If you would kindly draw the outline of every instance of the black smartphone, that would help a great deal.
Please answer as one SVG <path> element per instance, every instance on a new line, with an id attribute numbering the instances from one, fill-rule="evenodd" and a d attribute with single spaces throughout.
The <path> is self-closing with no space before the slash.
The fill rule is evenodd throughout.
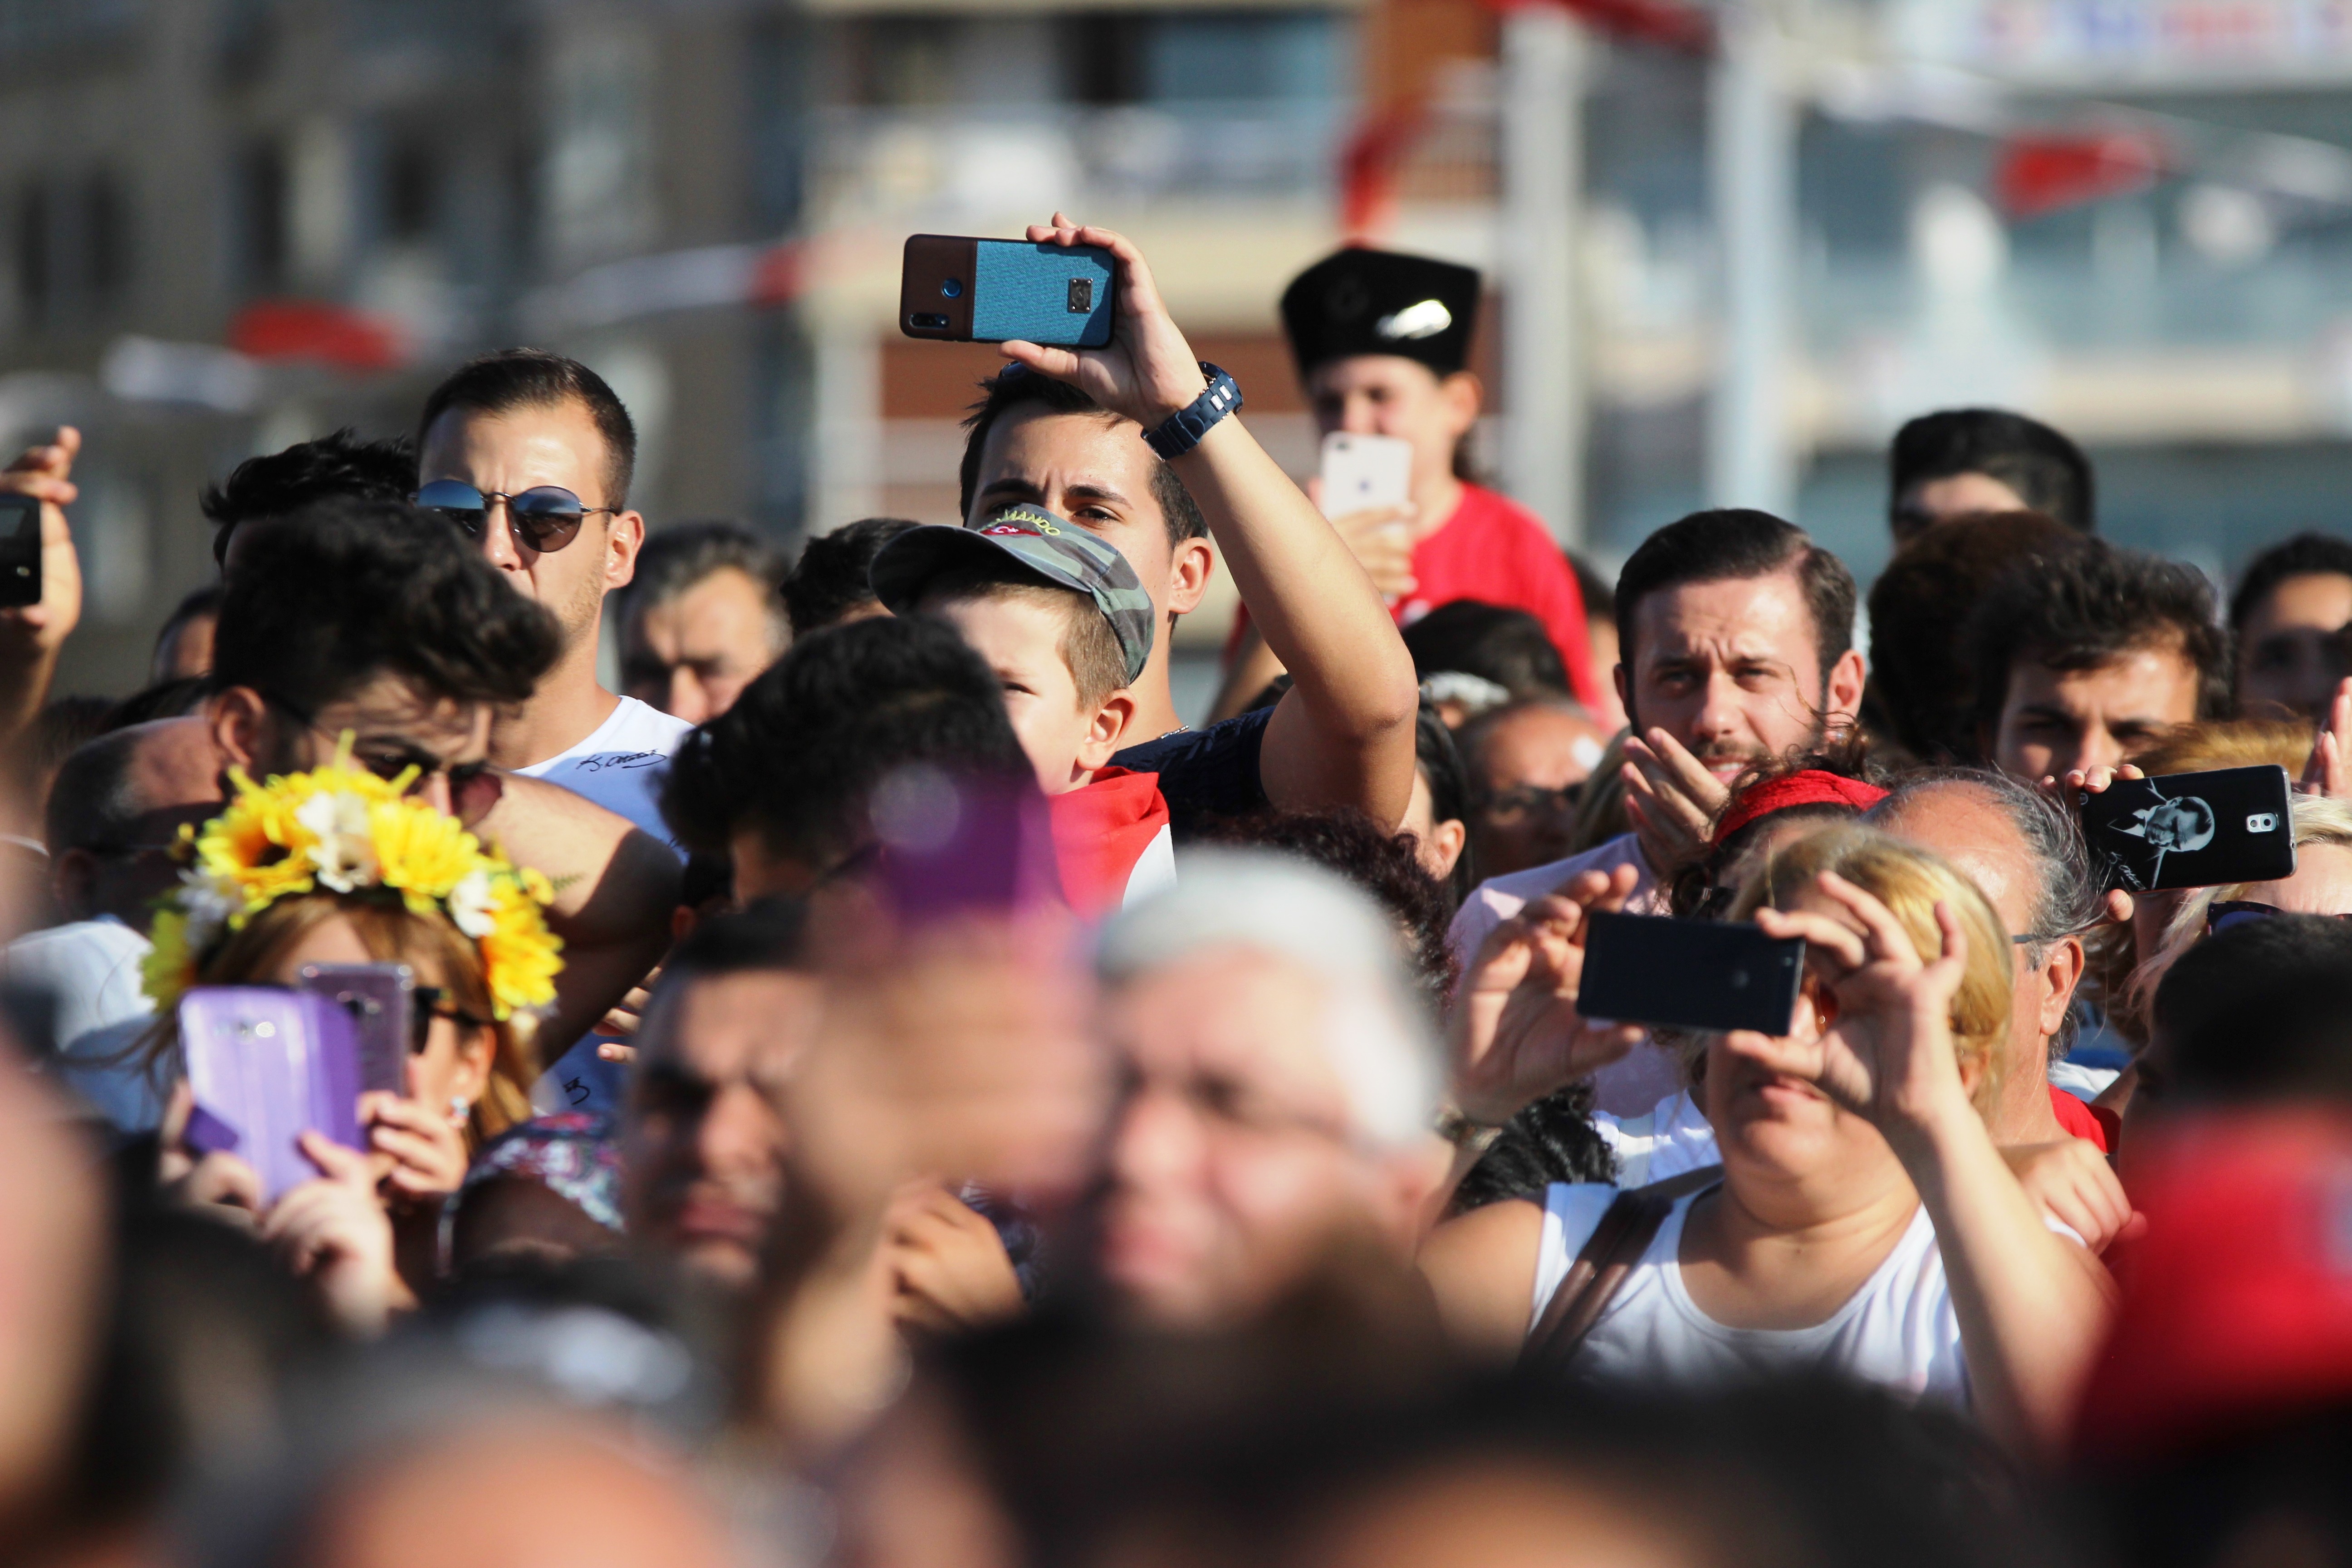
<path id="1" fill-rule="evenodd" d="M 1711 1032 L 1750 1030 L 1777 1037 L 1788 1034 L 1802 976 L 1805 946 L 1801 938 L 1772 938 L 1753 923 L 1724 923 L 1597 912 L 1591 914 L 1577 1011 L 1589 1017 Z"/>
<path id="2" fill-rule="evenodd" d="M 2282 766 L 2268 764 L 2116 782 L 2103 793 L 2082 795 L 2079 810 L 2082 829 L 2102 888 L 2137 892 L 2277 880 L 2293 875 L 2296 866 L 2289 776 Z"/>
<path id="3" fill-rule="evenodd" d="M 1102 247 L 916 234 L 905 241 L 899 327 L 907 336 L 959 342 L 999 342 L 1020 339 L 1045 345 L 1098 348 L 1109 342 L 1113 324 L 1116 263 Z"/>
<path id="4" fill-rule="evenodd" d="M 41 502 L 35 498 L 11 492 L 0 492 L 0 607 L 20 607 L 38 604 L 44 592 L 41 563 Z"/>

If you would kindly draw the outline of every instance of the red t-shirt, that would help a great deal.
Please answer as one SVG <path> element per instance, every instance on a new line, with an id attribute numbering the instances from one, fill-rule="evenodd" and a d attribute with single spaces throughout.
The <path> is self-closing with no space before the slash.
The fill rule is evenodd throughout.
<path id="1" fill-rule="evenodd" d="M 1442 527 L 1415 545 L 1412 563 L 1417 591 L 1390 608 L 1400 626 L 1408 625 L 1440 605 L 1463 598 L 1528 612 L 1543 623 L 1563 661 L 1573 696 L 1595 713 L 1603 704 L 1596 673 L 1592 668 L 1584 607 L 1576 577 L 1556 542 L 1535 514 L 1496 492 L 1466 483 L 1455 511 Z M 1229 648 L 1237 645 L 1249 618 L 1244 605 L 1237 617 Z"/>
<path id="2" fill-rule="evenodd" d="M 2090 1142 L 2104 1154 L 2113 1154 L 2114 1148 L 2108 1127 L 2097 1110 L 2064 1089 L 2053 1085 L 2048 1088 L 2053 1112 L 2061 1126 L 2070 1136 Z"/>
<path id="3" fill-rule="evenodd" d="M 1417 592 L 1391 608 L 1400 625 L 1408 625 L 1439 605 L 1462 598 L 1526 611 L 1543 622 L 1562 658 L 1574 696 L 1590 710 L 1599 710 L 1602 698 L 1591 663 L 1584 608 L 1579 585 L 1559 546 L 1536 515 L 1495 491 L 1465 483 L 1458 508 L 1443 527 L 1419 542 L 1412 557 Z"/>

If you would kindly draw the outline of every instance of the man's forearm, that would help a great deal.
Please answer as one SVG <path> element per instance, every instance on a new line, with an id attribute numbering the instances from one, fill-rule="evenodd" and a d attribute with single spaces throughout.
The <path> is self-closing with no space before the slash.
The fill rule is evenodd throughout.
<path id="1" fill-rule="evenodd" d="M 1339 534 L 1235 418 L 1228 418 L 1173 465 L 1201 510 L 1265 644 L 1293 677 L 1294 689 L 1278 709 L 1261 763 L 1269 796 L 1283 806 L 1357 805 L 1385 824 L 1401 820 L 1411 793 L 1416 689 L 1412 663 L 1380 594 Z"/>

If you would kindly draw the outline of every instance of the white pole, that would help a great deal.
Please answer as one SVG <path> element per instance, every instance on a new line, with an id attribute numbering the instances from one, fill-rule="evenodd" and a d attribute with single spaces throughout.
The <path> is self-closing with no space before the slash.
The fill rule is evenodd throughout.
<path id="1" fill-rule="evenodd" d="M 1756 508 L 1787 517 L 1795 501 L 1796 476 L 1785 408 L 1792 361 L 1796 241 L 1796 110 L 1779 80 L 1778 34 L 1762 0 L 1746 0 L 1720 10 L 1720 52 L 1710 81 L 1709 159 L 1723 303 L 1719 360 L 1708 421 L 1706 481 L 1711 504 Z"/>
<path id="2" fill-rule="evenodd" d="M 1504 299 L 1502 478 L 1510 494 L 1543 519 L 1562 546 L 1583 543 L 1583 458 L 1585 414 L 1573 241 L 1581 183 L 1581 98 L 1586 45 L 1580 26 L 1561 6 L 1525 4 L 1507 11 L 1502 31 L 1503 92 L 1501 134 L 1503 203 L 1500 256 Z"/>

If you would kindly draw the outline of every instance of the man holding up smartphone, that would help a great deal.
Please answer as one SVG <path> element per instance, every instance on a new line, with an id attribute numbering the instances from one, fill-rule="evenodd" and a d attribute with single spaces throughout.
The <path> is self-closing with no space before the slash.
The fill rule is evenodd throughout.
<path id="1" fill-rule="evenodd" d="M 1403 441 L 1412 447 L 1410 500 L 1402 507 L 1353 508 L 1328 494 L 1317 497 L 1403 625 L 1452 600 L 1469 599 L 1528 612 L 1543 622 L 1568 671 L 1571 694 L 1591 712 L 1602 711 L 1605 673 L 1594 669 L 1582 597 L 1574 574 L 1541 520 L 1511 500 L 1465 478 L 1461 449 L 1481 410 L 1482 384 L 1467 368 L 1482 289 L 1475 269 L 1421 257 L 1350 247 L 1298 275 L 1281 299 L 1284 322 L 1321 435 L 1338 432 Z M 1283 668 L 1244 618 L 1231 650 L 1223 703 L 1245 702 Z"/>
<path id="2" fill-rule="evenodd" d="M 1127 238 L 1059 216 L 1026 232 L 1030 243 L 1102 247 L 1118 266 L 1118 323 L 1108 347 L 1075 350 L 1010 340 L 1001 349 L 1023 367 L 985 383 L 988 397 L 970 420 L 961 475 L 964 525 L 978 528 L 1004 507 L 1025 502 L 1074 522 L 1114 545 L 1134 568 L 1163 626 L 1199 605 L 1212 565 L 1211 534 L 1270 645 L 1295 679 L 1276 707 L 1190 732 L 1176 715 L 1163 635 L 1133 685 L 1133 732 L 1158 738 L 1115 754 L 1114 765 L 1158 775 L 1180 842 L 1203 815 L 1239 815 L 1270 803 L 1286 809 L 1351 805 L 1386 825 L 1401 822 L 1412 789 L 1417 691 L 1412 663 L 1379 593 L 1339 537 L 1234 416 L 1239 393 L 1221 372 L 1213 385 L 1160 300 L 1143 257 Z"/>

